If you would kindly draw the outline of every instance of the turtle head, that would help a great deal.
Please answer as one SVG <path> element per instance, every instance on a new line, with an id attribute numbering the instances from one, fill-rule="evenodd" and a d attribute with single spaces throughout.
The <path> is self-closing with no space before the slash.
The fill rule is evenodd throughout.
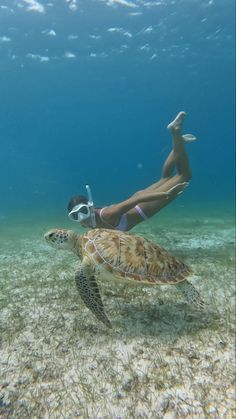
<path id="1" fill-rule="evenodd" d="M 44 236 L 44 237 L 48 244 L 49 244 L 53 247 L 59 249 L 72 250 L 74 246 L 76 236 L 78 236 L 72 230 L 62 229 L 50 229 Z"/>

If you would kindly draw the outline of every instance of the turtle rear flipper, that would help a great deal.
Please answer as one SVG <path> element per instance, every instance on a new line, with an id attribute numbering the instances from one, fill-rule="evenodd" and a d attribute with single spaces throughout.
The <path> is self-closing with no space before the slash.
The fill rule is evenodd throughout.
<path id="1" fill-rule="evenodd" d="M 196 306 L 197 308 L 202 309 L 205 307 L 205 304 L 201 297 L 199 293 L 196 289 L 191 283 L 186 280 L 182 282 L 181 281 L 178 285 L 177 283 L 176 285 L 180 290 L 186 299 L 189 304 L 192 304 Z"/>
<path id="2" fill-rule="evenodd" d="M 98 286 L 95 278 L 93 274 L 91 274 L 85 265 L 81 264 L 79 269 L 76 271 L 75 278 L 76 285 L 80 295 L 86 306 L 91 310 L 98 320 L 102 321 L 107 327 L 112 328 L 111 324 L 105 313 L 103 303 L 100 294 Z"/>

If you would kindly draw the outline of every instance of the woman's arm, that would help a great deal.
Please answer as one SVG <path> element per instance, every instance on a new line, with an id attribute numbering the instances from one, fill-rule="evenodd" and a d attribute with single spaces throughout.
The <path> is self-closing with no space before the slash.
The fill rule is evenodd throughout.
<path id="1" fill-rule="evenodd" d="M 171 197 L 175 196 L 183 192 L 184 189 L 188 186 L 188 182 L 184 182 L 176 185 L 167 191 L 165 192 L 159 192 L 151 190 L 142 190 L 136 193 L 126 200 L 121 202 L 122 203 L 115 204 L 109 207 L 106 207 L 104 216 L 109 218 L 116 217 L 118 221 L 122 214 L 126 213 L 131 209 L 135 207 L 135 205 L 139 204 L 143 202 L 149 202 L 161 199 L 167 199 Z"/>

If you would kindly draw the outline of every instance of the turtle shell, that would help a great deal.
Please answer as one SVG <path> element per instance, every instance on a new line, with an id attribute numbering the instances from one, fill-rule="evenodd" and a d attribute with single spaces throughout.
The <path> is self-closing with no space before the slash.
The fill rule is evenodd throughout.
<path id="1" fill-rule="evenodd" d="M 82 257 L 88 257 L 93 265 L 100 267 L 111 273 L 117 277 L 129 280 L 141 282 L 148 284 L 175 284 L 185 280 L 191 273 L 191 269 L 185 264 L 177 259 L 162 247 L 142 237 L 131 234 L 109 229 L 95 229 L 89 231 L 80 237 L 80 245 L 82 249 Z"/>

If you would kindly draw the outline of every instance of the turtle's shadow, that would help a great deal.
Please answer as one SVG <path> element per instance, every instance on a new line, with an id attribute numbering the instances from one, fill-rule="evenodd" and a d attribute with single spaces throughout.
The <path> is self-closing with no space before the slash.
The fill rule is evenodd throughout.
<path id="1" fill-rule="evenodd" d="M 201 311 L 194 308 L 184 303 L 173 303 L 168 302 L 162 305 L 154 304 L 146 304 L 139 308 L 136 304 L 129 303 L 129 305 L 122 306 L 121 303 L 116 311 L 116 316 L 110 316 L 112 323 L 113 329 L 122 329 L 131 332 L 133 336 L 148 335 L 162 337 L 164 338 L 171 335 L 173 340 L 177 339 L 180 335 L 191 335 L 200 331 L 211 327 L 215 325 L 220 316 L 216 313 L 208 310 L 208 308 Z"/>

